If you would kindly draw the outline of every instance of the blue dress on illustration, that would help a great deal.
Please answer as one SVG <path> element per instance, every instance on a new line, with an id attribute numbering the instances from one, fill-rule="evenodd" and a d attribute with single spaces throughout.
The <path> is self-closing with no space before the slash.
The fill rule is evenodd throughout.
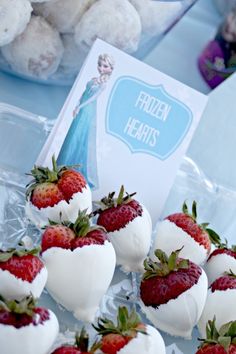
<path id="1" fill-rule="evenodd" d="M 75 165 L 79 163 L 80 167 L 76 169 L 83 174 L 91 188 L 94 189 L 98 187 L 96 151 L 96 124 L 97 102 L 97 98 L 104 87 L 104 84 L 98 83 L 96 79 L 92 79 L 87 83 L 86 88 L 79 102 L 78 108 L 78 112 L 71 125 L 59 154 L 57 161 L 58 165 Z"/>

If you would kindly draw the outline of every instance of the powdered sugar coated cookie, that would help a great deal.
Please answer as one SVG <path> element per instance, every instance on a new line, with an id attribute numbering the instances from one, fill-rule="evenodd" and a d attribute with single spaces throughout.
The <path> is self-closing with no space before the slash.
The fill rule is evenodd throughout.
<path id="1" fill-rule="evenodd" d="M 46 20 L 38 16 L 32 16 L 31 19 L 24 32 L 12 42 L 2 48 L 2 53 L 4 57 L 16 72 L 41 78 L 46 78 L 57 70 L 63 54 L 64 48 L 58 32 L 47 23 Z"/>
<path id="2" fill-rule="evenodd" d="M 0 0 L 0 46 L 5 45 L 13 41 L 15 37 L 23 32 L 27 25 L 30 20 L 32 9 L 30 2 L 27 0 Z"/>
<path id="3" fill-rule="evenodd" d="M 78 46 L 82 46 L 86 50 L 91 47 L 96 38 L 102 39 L 124 51 L 131 53 L 137 50 L 141 33 L 141 23 L 139 15 L 131 3 L 127 0 L 100 0 L 92 5 L 83 16 L 75 28 L 75 40 Z"/>

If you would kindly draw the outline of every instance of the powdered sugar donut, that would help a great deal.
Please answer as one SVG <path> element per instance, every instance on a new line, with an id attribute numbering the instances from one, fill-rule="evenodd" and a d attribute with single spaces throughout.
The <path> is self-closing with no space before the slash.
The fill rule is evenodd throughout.
<path id="1" fill-rule="evenodd" d="M 12 42 L 2 48 L 2 53 L 4 57 L 15 71 L 23 74 L 42 78 L 46 78 L 55 72 L 57 69 L 63 54 L 64 48 L 58 32 L 47 23 L 46 20 L 38 16 L 32 16 L 30 21 L 25 31 Z"/>
<path id="2" fill-rule="evenodd" d="M 14 40 L 15 37 L 23 32 L 27 25 L 30 20 L 31 13 L 32 9 L 30 2 L 27 0 L 0 0 L 0 47 L 7 44 Z"/>
<path id="3" fill-rule="evenodd" d="M 182 6 L 181 1 L 169 2 L 165 2 L 149 0 L 129 0 L 138 12 L 140 16 L 142 27 L 142 32 L 149 35 L 154 36 L 160 34 L 172 23 L 173 17 L 175 18 L 177 14 L 181 12 Z"/>
<path id="4" fill-rule="evenodd" d="M 76 25 L 83 15 L 92 4 L 96 2 L 96 0 L 54 0 L 46 3 L 38 4 L 34 4 L 34 12 L 38 15 L 42 16 L 50 23 L 62 33 L 70 33 L 74 31 L 74 26 Z"/>
<path id="5" fill-rule="evenodd" d="M 132 53 L 132 52 L 136 51 L 139 43 L 141 32 L 141 22 L 138 13 L 128 0 L 100 0 L 90 7 L 81 19 L 75 28 L 75 40 L 78 45 L 84 47 L 85 50 L 91 47 L 96 38 L 102 39 L 124 51 Z"/>
<path id="6" fill-rule="evenodd" d="M 81 67 L 87 54 L 87 52 L 85 52 L 75 44 L 74 34 L 63 34 L 61 37 L 64 47 L 64 52 L 60 65 L 60 70 L 62 70 L 62 72 L 66 74 L 73 75 L 77 73 Z"/>

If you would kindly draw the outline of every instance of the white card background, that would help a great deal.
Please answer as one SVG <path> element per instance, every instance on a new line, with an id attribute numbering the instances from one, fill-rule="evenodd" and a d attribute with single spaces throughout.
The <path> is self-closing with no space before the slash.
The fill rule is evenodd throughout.
<path id="1" fill-rule="evenodd" d="M 113 72 L 104 90 L 97 100 L 97 118 L 96 142 L 90 141 L 91 145 L 96 143 L 97 163 L 97 170 L 99 185 L 97 189 L 93 191 L 93 199 L 98 200 L 112 191 L 118 191 L 122 183 L 128 193 L 137 192 L 136 199 L 144 203 L 149 210 L 155 225 L 161 212 L 173 182 L 181 160 L 186 151 L 207 102 L 207 97 L 128 55 L 98 39 L 92 48 L 82 69 L 64 105 L 56 123 L 36 163 L 42 165 L 50 165 L 52 154 L 57 157 L 73 118 L 72 113 L 86 87 L 86 83 L 93 77 L 98 76 L 97 69 L 97 58 L 102 53 L 107 53 L 114 58 L 115 64 Z M 106 132 L 106 109 L 112 88 L 119 78 L 125 76 L 131 77 L 153 86 L 162 85 L 169 95 L 184 103 L 192 112 L 192 122 L 184 138 L 172 154 L 167 158 L 163 160 L 144 152 L 132 152 L 128 146 L 120 139 Z M 123 98 L 126 99 L 126 93 Z"/>

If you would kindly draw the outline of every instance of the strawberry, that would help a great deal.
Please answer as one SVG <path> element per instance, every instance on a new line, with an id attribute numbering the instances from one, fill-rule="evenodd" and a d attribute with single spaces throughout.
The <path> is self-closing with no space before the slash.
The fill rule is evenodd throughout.
<path id="1" fill-rule="evenodd" d="M 100 208 L 95 211 L 94 214 L 99 214 L 97 221 L 98 225 L 102 226 L 107 230 L 109 238 L 115 248 L 117 259 L 117 264 L 122 266 L 122 269 L 126 271 L 140 271 L 142 268 L 142 264 L 150 248 L 152 227 L 150 215 L 145 207 L 140 205 L 140 203 L 131 197 L 136 193 L 130 194 L 124 192 L 124 188 L 122 185 L 117 198 L 115 198 L 115 192 L 110 193 L 100 201 Z"/>
<path id="2" fill-rule="evenodd" d="M 97 343 L 94 343 L 92 347 L 89 350 L 88 346 L 89 338 L 87 333 L 83 327 L 81 331 L 81 332 L 77 334 L 76 335 L 75 340 L 75 344 L 73 345 L 63 345 L 52 352 L 52 354 L 93 354 L 98 347 Z"/>
<path id="3" fill-rule="evenodd" d="M 209 318 L 216 317 L 215 325 L 218 330 L 225 323 L 230 321 L 234 321 L 236 317 L 236 310 L 235 306 L 236 298 L 236 276 L 231 270 L 229 272 L 218 278 L 210 285 L 205 305 L 200 319 L 198 323 L 198 328 L 202 336 L 204 336 L 206 326 Z"/>
<path id="4" fill-rule="evenodd" d="M 229 271 L 230 269 L 234 272 L 236 272 L 236 246 L 229 247 L 226 239 L 224 243 L 222 243 L 219 239 L 219 241 L 216 245 L 217 248 L 210 254 L 206 263 L 205 268 L 208 278 L 210 284 L 219 277 L 223 275 L 225 271 Z"/>
<path id="5" fill-rule="evenodd" d="M 223 276 L 219 278 L 216 279 L 210 286 L 212 293 L 216 291 L 216 290 L 223 291 L 227 290 L 228 289 L 236 289 L 236 276 L 232 271 L 228 273 L 227 273 Z"/>
<path id="6" fill-rule="evenodd" d="M 146 325 L 141 322 L 140 318 L 134 309 L 129 313 L 126 307 L 119 307 L 118 309 L 116 325 L 112 320 L 104 318 L 98 318 L 98 324 L 93 326 L 99 335 L 101 335 L 101 339 L 98 343 L 102 353 L 107 354 L 114 354 L 119 353 L 122 348 L 122 353 L 142 353 L 149 354 L 153 353 L 153 347 L 160 354 L 165 354 L 165 346 L 162 338 L 158 331 L 151 326 Z"/>
<path id="7" fill-rule="evenodd" d="M 106 230 L 101 227 L 90 225 L 90 216 L 86 214 L 86 210 L 79 213 L 76 223 L 67 222 L 57 225 L 51 225 L 46 228 L 42 236 L 42 257 L 45 263 L 49 273 L 47 285 L 48 290 L 54 298 L 69 310 L 73 311 L 74 315 L 79 319 L 86 321 L 93 321 L 96 312 L 102 297 L 110 284 L 115 270 L 115 252 L 113 247 L 107 238 Z"/>
<path id="8" fill-rule="evenodd" d="M 201 339 L 202 343 L 197 350 L 196 354 L 236 354 L 236 321 L 232 321 L 222 325 L 218 331 L 215 325 L 215 317 L 213 320 L 209 320 L 206 327 L 206 339 Z"/>
<path id="9" fill-rule="evenodd" d="M 0 293 L 4 296 L 13 299 L 20 299 L 32 293 L 36 297 L 40 296 L 46 283 L 47 277 L 47 271 L 42 261 L 38 258 L 39 249 L 34 249 L 30 250 L 22 248 L 21 246 L 17 249 L 12 248 L 5 251 L 0 250 Z"/>
<path id="10" fill-rule="evenodd" d="M 197 224 L 197 206 L 195 200 L 192 204 L 192 213 L 189 212 L 187 204 L 184 202 L 182 209 L 182 212 L 169 215 L 164 220 L 159 223 L 154 243 L 154 249 L 162 249 L 169 255 L 173 249 L 178 249 L 182 248 L 181 257 L 186 258 L 199 265 L 205 262 L 211 250 L 211 243 L 218 243 L 219 237 L 214 231 L 208 228 L 208 223 Z"/>
<path id="11" fill-rule="evenodd" d="M 43 354 L 48 352 L 58 333 L 59 327 L 56 317 L 51 311 L 44 308 L 36 307 L 35 299 L 31 296 L 25 297 L 20 301 L 10 300 L 12 301 L 7 300 L 0 296 L 0 332 L 1 354 L 14 354 L 18 352 L 26 354 Z"/>
<path id="12" fill-rule="evenodd" d="M 56 204 L 57 204 L 64 199 L 62 192 L 61 192 L 56 184 L 51 182 L 45 182 L 36 186 L 32 193 L 31 199 L 31 203 L 39 209 L 48 207 L 52 207 Z"/>
<path id="13" fill-rule="evenodd" d="M 29 219 L 38 226 L 41 227 L 47 224 L 49 219 L 57 222 L 61 220 L 69 220 L 74 222 L 77 216 L 79 209 L 87 209 L 91 212 L 91 191 L 85 179 L 80 172 L 76 171 L 69 167 L 63 166 L 57 166 L 54 156 L 53 155 L 52 162 L 53 167 L 51 171 L 48 167 L 34 166 L 30 174 L 34 178 L 27 186 L 26 195 L 27 199 L 26 208 L 26 213 Z"/>
<path id="14" fill-rule="evenodd" d="M 88 246 L 93 244 L 102 245 L 108 240 L 107 235 L 105 229 L 96 226 L 92 227 L 90 225 L 90 216 L 86 214 L 86 210 L 79 213 L 78 217 L 75 223 L 65 222 L 62 224 L 51 223 L 53 225 L 47 226 L 42 236 L 42 240 L 41 244 L 43 252 L 52 247 L 57 247 L 74 250 L 78 247 Z"/>
<path id="15" fill-rule="evenodd" d="M 179 258 L 179 254 L 181 249 L 171 253 L 169 257 L 161 250 L 157 249 L 155 255 L 159 261 L 154 261 L 149 258 L 145 260 L 144 265 L 145 271 L 140 286 L 141 306 L 147 317 L 154 323 L 156 327 L 161 329 L 172 335 L 182 336 L 188 338 L 191 336 L 192 330 L 199 318 L 203 309 L 207 292 L 207 279 L 205 273 L 199 266 L 188 260 Z"/>
<path id="16" fill-rule="evenodd" d="M 70 249 L 72 240 L 75 238 L 75 234 L 74 230 L 67 226 L 62 224 L 52 224 L 54 225 L 47 226 L 44 232 L 43 233 L 41 243 L 42 252 L 43 252 L 47 249 L 53 247 L 58 247 L 66 249 Z"/>
<path id="17" fill-rule="evenodd" d="M 103 353 L 110 354 L 115 354 L 122 348 L 130 341 L 130 338 L 125 337 L 120 334 L 110 333 L 103 337 L 101 347 Z"/>

